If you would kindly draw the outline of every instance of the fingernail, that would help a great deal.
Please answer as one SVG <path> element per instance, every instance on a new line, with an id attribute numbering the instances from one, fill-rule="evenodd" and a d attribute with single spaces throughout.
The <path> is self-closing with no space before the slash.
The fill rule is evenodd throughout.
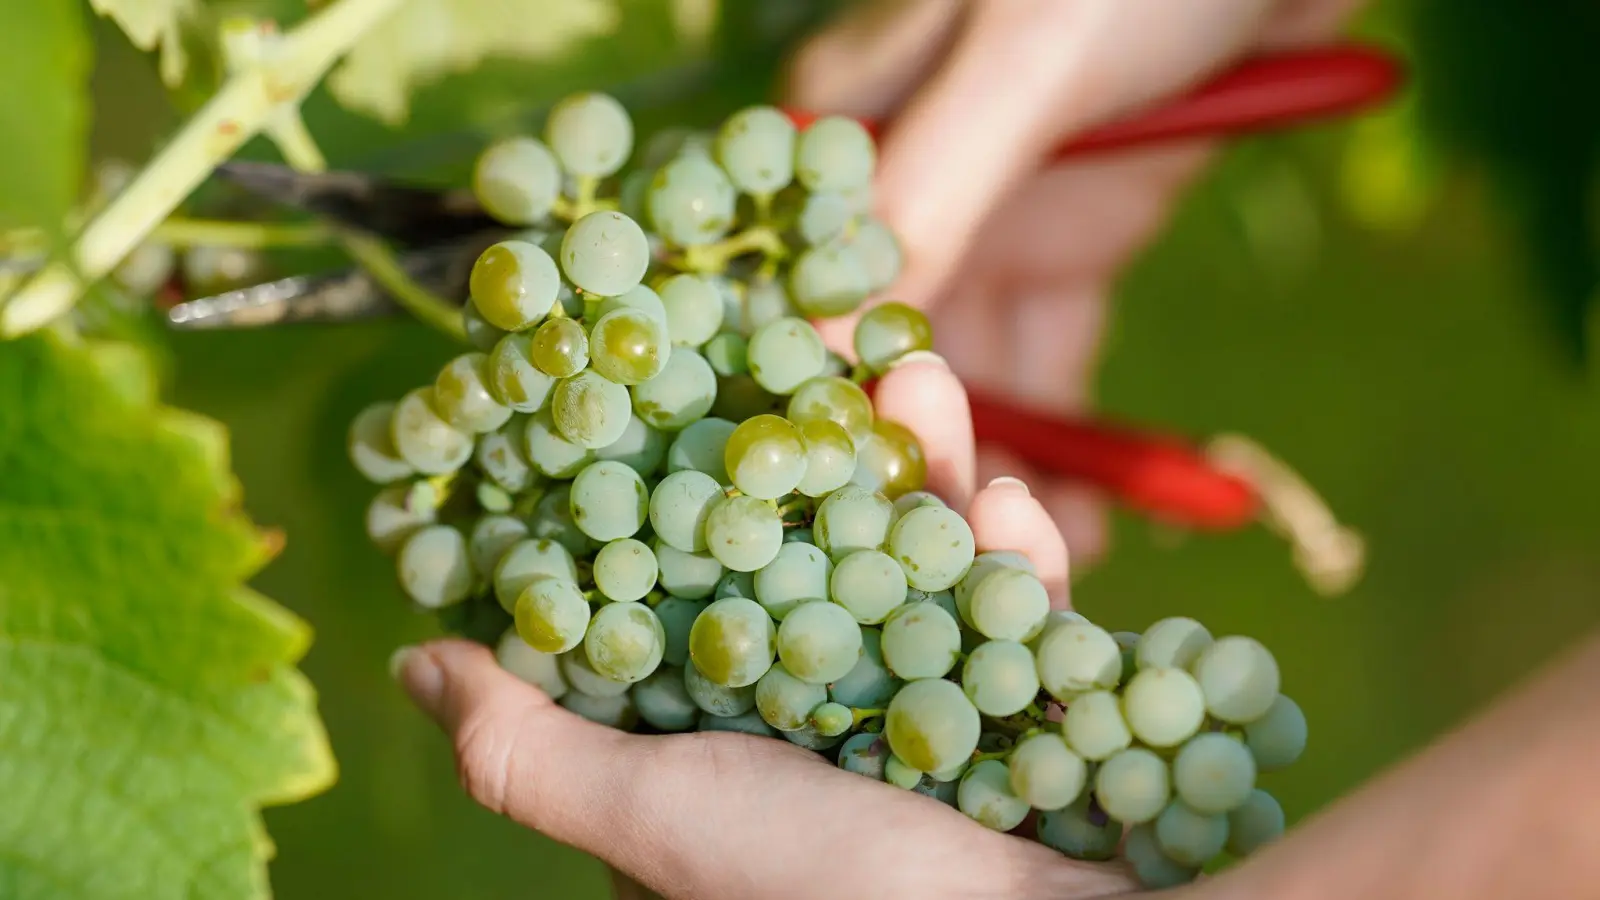
<path id="1" fill-rule="evenodd" d="M 414 646 L 401 646 L 391 656 L 389 662 L 389 672 L 415 703 L 430 715 L 434 713 L 443 691 L 442 670 L 431 655 Z"/>
<path id="2" fill-rule="evenodd" d="M 1000 488 L 1009 490 L 1020 491 L 1023 495 L 1031 496 L 1029 489 L 1025 483 L 1019 479 L 1011 476 L 1001 476 L 992 480 L 987 484 L 986 488 Z"/>
<path id="3" fill-rule="evenodd" d="M 932 364 L 944 369 L 949 369 L 949 364 L 943 357 L 930 351 L 916 350 L 903 355 L 889 366 L 890 371 L 908 364 L 921 363 Z"/>

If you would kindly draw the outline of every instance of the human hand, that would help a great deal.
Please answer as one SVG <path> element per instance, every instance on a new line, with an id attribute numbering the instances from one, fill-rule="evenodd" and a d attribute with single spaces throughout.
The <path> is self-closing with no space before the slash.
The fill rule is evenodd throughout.
<path id="1" fill-rule="evenodd" d="M 881 0 L 844 19 L 803 48 L 793 67 L 786 103 L 809 110 L 894 120 L 881 145 L 876 210 L 903 242 L 907 267 L 885 296 L 926 308 L 934 322 L 937 349 L 972 387 L 1059 414 L 1084 412 L 1089 398 L 1110 288 L 1120 269 L 1162 226 L 1175 195 L 1199 170 L 1209 150 L 1202 141 L 1073 164 L 1041 165 L 1049 150 L 1082 129 L 1184 89 L 1244 53 L 1320 39 L 1331 33 L 1360 0 L 1013 0 L 979 3 L 956 0 Z M 1077 565 L 1100 554 L 1105 540 L 1104 511 L 1090 489 L 1045 476 L 996 447 L 978 447 L 978 478 L 1011 475 L 1025 479 L 1063 532 Z M 838 346 L 848 346 L 852 320 L 825 323 L 825 334 Z"/>
<path id="2" fill-rule="evenodd" d="M 414 700 L 452 737 L 463 785 L 485 807 L 588 853 L 670 900 L 780 900 L 835 896 L 886 898 L 1088 898 L 1128 891 L 1134 883 L 1118 865 L 1077 863 L 1038 843 L 988 830 L 936 800 L 835 768 L 823 758 L 786 742 L 729 732 L 640 737 L 583 720 L 500 668 L 487 649 L 457 640 L 401 651 L 397 675 Z M 1067 550 L 1043 506 L 1018 482 L 1005 480 L 974 491 L 974 444 L 962 385 L 938 357 L 918 353 L 882 377 L 875 395 L 879 415 L 902 423 L 917 435 L 928 459 L 929 487 L 969 518 L 979 550 L 1008 549 L 1027 553 L 1059 608 L 1067 605 Z"/>

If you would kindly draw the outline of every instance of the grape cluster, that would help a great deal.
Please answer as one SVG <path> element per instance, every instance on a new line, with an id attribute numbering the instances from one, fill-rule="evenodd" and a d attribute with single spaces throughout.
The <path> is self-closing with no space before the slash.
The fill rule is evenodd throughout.
<path id="1" fill-rule="evenodd" d="M 1242 855 L 1281 833 L 1284 815 L 1255 774 L 1291 763 L 1305 744 L 1305 719 L 1280 689 L 1274 657 L 1248 637 L 1213 638 L 1193 619 L 1164 619 L 1142 635 L 1107 632 L 1074 613 L 1055 610 L 1027 558 L 1009 551 L 979 553 L 965 519 L 924 489 L 923 452 L 908 429 L 877 417 L 862 384 L 932 341 L 927 319 L 902 303 L 876 304 L 857 321 L 853 364 L 829 351 L 810 321 L 849 314 L 896 278 L 902 259 L 893 235 L 867 212 L 876 153 L 870 136 L 852 119 L 824 118 L 802 130 L 770 106 L 741 110 L 712 134 L 670 131 L 648 142 L 634 171 L 620 174 L 633 152 L 632 122 L 612 97 L 581 93 L 554 108 L 542 139 L 515 136 L 489 146 L 477 163 L 473 189 L 484 210 L 518 231 L 477 259 L 463 316 L 473 350 L 448 361 L 432 384 L 362 411 L 351 426 L 350 451 L 357 469 L 383 487 L 368 509 L 367 530 L 379 548 L 394 555 L 403 591 L 454 630 L 497 643 L 500 663 L 580 715 L 614 727 L 662 732 L 734 731 L 783 739 L 833 757 L 842 768 L 937 798 L 995 830 L 1014 831 L 1037 809 L 1037 839 L 1078 859 L 1110 859 L 1132 825 L 1123 851 L 1148 885 L 1176 884 L 1223 850 Z"/>

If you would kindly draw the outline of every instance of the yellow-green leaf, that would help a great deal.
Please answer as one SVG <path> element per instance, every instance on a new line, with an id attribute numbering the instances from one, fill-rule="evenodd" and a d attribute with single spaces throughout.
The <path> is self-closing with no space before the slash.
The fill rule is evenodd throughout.
<path id="1" fill-rule="evenodd" d="M 77 195 L 87 149 L 89 42 L 81 10 L 77 3 L 13 0 L 0 11 L 0 99 L 0 217 L 0 227 L 35 226 L 57 230 Z"/>

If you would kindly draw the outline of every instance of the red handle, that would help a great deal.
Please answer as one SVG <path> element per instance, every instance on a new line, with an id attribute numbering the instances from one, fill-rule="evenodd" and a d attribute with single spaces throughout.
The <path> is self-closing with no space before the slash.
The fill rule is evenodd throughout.
<path id="1" fill-rule="evenodd" d="M 1345 44 L 1262 56 L 1248 60 L 1173 101 L 1080 134 L 1056 150 L 1055 158 L 1060 159 L 1176 139 L 1258 132 L 1348 113 L 1380 103 L 1394 94 L 1402 79 L 1402 66 L 1393 56 L 1379 49 L 1355 44 Z M 802 128 L 820 116 L 816 112 L 790 111 L 791 118 Z M 875 137 L 883 129 L 880 122 L 862 120 Z"/>

